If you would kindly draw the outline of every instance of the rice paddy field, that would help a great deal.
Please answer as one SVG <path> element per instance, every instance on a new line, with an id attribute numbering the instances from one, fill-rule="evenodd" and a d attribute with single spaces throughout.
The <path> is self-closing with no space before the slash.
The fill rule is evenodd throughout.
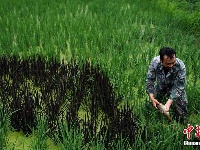
<path id="1" fill-rule="evenodd" d="M 0 0 L 0 73 L 0 149 L 11 150 L 33 149 L 42 150 L 66 150 L 89 149 L 94 150 L 115 149 L 148 149 L 152 150 L 161 149 L 199 149 L 199 146 L 184 146 L 184 141 L 199 142 L 199 138 L 194 135 L 198 132 L 196 127 L 200 126 L 200 16 L 200 5 L 199 1 L 157 0 L 97 0 L 23 0 Z M 157 110 L 147 115 L 145 105 L 149 99 L 145 91 L 145 81 L 149 64 L 153 57 L 157 56 L 160 49 L 165 46 L 176 49 L 177 55 L 185 64 L 187 71 L 187 82 L 186 89 L 188 101 L 188 124 L 194 126 L 190 141 L 183 132 L 188 126 L 175 121 L 170 122 Z"/>

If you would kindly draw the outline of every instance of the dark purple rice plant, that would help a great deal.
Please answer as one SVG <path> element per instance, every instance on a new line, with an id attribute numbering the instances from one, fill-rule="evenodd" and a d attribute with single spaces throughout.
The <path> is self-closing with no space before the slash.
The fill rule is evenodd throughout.
<path id="1" fill-rule="evenodd" d="M 88 142 L 97 138 L 105 137 L 104 141 L 107 146 L 122 135 L 123 138 L 128 138 L 129 143 L 134 143 L 134 138 L 137 133 L 138 126 L 136 117 L 132 114 L 132 110 L 128 106 L 121 110 L 117 109 L 120 98 L 116 92 L 106 73 L 102 71 L 99 65 L 93 66 L 89 61 L 77 63 L 77 61 L 73 60 L 67 64 L 60 63 L 54 58 L 47 61 L 39 56 L 33 58 L 21 59 L 15 56 L 9 58 L 5 56 L 0 58 L 0 67 L 3 69 L 0 73 L 0 96 L 1 102 L 11 113 L 11 124 L 14 129 L 21 130 L 26 133 L 31 133 L 31 128 L 36 128 L 37 124 L 36 114 L 39 115 L 45 115 L 47 118 L 47 124 L 49 129 L 53 132 L 57 130 L 60 138 L 62 138 L 59 125 L 59 119 L 61 123 L 69 125 L 69 129 L 75 127 L 78 131 L 84 135 L 84 140 L 83 144 Z M 80 109 L 83 109 L 86 113 L 85 118 L 80 118 L 79 113 Z"/>

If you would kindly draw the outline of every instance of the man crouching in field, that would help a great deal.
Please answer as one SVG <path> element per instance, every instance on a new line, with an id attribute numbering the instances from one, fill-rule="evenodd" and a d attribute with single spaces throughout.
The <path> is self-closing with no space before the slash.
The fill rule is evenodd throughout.
<path id="1" fill-rule="evenodd" d="M 149 66 L 149 67 L 146 80 L 146 91 L 154 108 L 158 109 L 156 104 L 165 103 L 166 110 L 169 111 L 169 110 L 172 105 L 172 109 L 174 113 L 174 116 L 176 120 L 180 120 L 180 122 L 184 123 L 186 122 L 187 114 L 187 108 L 188 102 L 186 96 L 185 88 L 186 80 L 186 69 L 184 64 L 180 59 L 176 58 L 176 53 L 173 48 L 165 47 L 160 49 L 159 56 L 155 57 L 151 62 Z M 165 100 L 163 99 L 166 98 Z"/>

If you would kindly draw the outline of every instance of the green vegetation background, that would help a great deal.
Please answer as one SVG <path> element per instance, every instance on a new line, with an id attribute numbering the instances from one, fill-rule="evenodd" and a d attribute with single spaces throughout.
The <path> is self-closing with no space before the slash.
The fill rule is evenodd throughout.
<path id="1" fill-rule="evenodd" d="M 184 61 L 187 69 L 187 92 L 189 104 L 189 121 L 194 126 L 199 123 L 200 85 L 199 73 L 200 71 L 200 49 L 200 2 L 193 0 L 118 0 L 57 0 L 39 0 L 21 0 L 15 1 L 13 0 L 1 1 L 0 10 L 0 55 L 17 55 L 22 58 L 39 54 L 46 59 L 50 58 L 54 55 L 60 61 L 64 59 L 66 62 L 74 58 L 78 61 L 89 59 L 94 65 L 99 63 L 102 69 L 107 72 L 117 92 L 123 95 L 122 103 L 129 101 L 135 108 L 135 113 L 140 113 L 147 99 L 145 91 L 145 81 L 147 69 L 152 58 L 157 55 L 160 48 L 164 46 L 174 47 L 177 52 L 177 57 Z M 174 134 L 171 130 L 171 125 L 162 125 L 163 122 L 158 123 L 152 118 L 151 123 L 152 130 L 147 132 L 147 137 L 159 128 L 160 136 L 155 135 L 156 141 L 160 141 L 160 146 L 167 146 L 170 142 L 174 143 L 173 135 L 179 135 L 176 140 L 179 144 L 175 144 L 174 148 L 181 146 L 186 138 L 182 132 L 186 126 L 178 125 L 179 129 Z M 150 138 L 147 143 L 143 143 L 145 148 L 146 144 L 153 149 L 158 148 Z M 144 118 L 140 120 L 146 126 L 148 126 Z M 164 133 L 167 129 L 168 133 Z"/>

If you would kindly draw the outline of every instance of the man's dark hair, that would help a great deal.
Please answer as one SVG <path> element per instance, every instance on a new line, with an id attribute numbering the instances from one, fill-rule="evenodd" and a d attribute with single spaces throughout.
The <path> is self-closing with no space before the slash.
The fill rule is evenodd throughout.
<path id="1" fill-rule="evenodd" d="M 160 58 L 163 62 L 164 56 L 165 55 L 171 59 L 175 56 L 173 55 L 177 55 L 176 54 L 175 50 L 169 47 L 165 47 L 161 48 L 159 52 Z"/>

